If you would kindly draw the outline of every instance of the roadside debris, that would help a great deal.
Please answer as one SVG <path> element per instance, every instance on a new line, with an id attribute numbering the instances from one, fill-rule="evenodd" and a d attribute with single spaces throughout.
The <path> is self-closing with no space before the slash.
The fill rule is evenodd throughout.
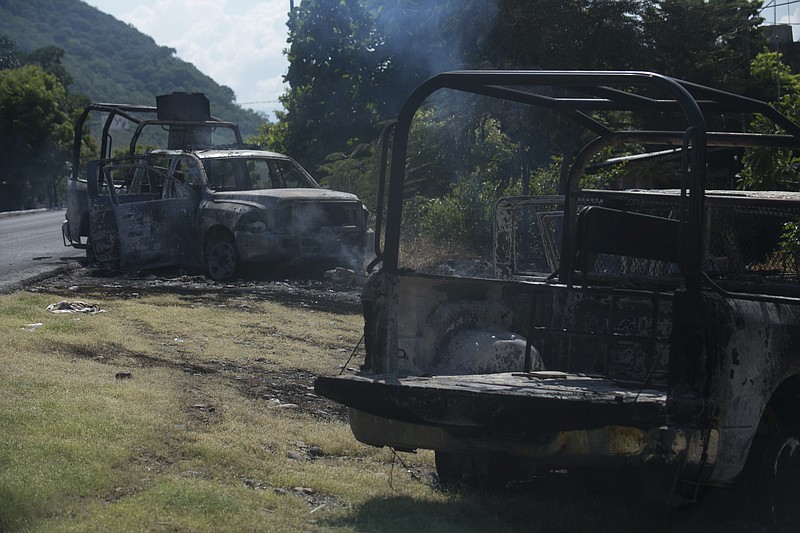
<path id="1" fill-rule="evenodd" d="M 51 304 L 47 306 L 46 310 L 53 313 L 83 313 L 94 314 L 103 312 L 107 311 L 100 308 L 100 306 L 96 304 L 88 304 L 82 301 L 75 301 L 71 302 L 66 300 L 64 300 Z"/>
<path id="2" fill-rule="evenodd" d="M 362 273 L 359 273 L 351 269 L 341 267 L 337 267 L 327 271 L 324 274 L 325 279 L 329 280 L 341 286 L 363 286 L 366 280 L 366 276 Z"/>

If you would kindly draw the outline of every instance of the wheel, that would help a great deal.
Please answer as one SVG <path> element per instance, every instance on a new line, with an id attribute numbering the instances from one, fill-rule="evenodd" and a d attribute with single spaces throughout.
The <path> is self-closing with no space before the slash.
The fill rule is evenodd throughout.
<path id="1" fill-rule="evenodd" d="M 217 281 L 222 281 L 227 280 L 233 277 L 236 271 L 237 266 L 237 255 L 234 241 L 230 237 L 224 236 L 218 236 L 211 240 L 206 248 L 206 269 L 209 277 Z"/>
<path id="2" fill-rule="evenodd" d="M 747 481 L 750 505 L 756 518 L 768 525 L 780 527 L 800 525 L 800 439 L 796 434 L 783 435 L 771 433 L 757 438 L 752 447 L 748 466 L 750 470 Z"/>

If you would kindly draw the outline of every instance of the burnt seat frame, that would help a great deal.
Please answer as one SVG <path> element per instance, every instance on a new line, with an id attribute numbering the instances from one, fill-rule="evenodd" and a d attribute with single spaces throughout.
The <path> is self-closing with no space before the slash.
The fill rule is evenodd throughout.
<path id="1" fill-rule="evenodd" d="M 576 238 L 573 244 L 573 265 L 580 265 L 582 284 L 587 286 L 588 274 L 595 259 L 598 254 L 605 254 L 679 263 L 679 238 L 680 224 L 678 220 L 598 206 L 585 206 L 578 211 L 576 222 Z M 568 285 L 573 286 L 574 269 L 570 269 Z"/>

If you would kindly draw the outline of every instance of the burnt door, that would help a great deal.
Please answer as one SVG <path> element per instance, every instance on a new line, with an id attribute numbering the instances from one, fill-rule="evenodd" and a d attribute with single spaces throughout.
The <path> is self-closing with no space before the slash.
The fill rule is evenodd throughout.
<path id="1" fill-rule="evenodd" d="M 199 248 L 197 244 L 197 212 L 200 199 L 199 162 L 189 156 L 178 156 L 164 161 L 167 166 L 151 165 L 138 169 L 126 194 L 111 194 L 111 198 L 119 241 L 119 260 L 122 267 L 144 267 L 151 268 L 175 265 L 191 265 L 199 263 Z"/>

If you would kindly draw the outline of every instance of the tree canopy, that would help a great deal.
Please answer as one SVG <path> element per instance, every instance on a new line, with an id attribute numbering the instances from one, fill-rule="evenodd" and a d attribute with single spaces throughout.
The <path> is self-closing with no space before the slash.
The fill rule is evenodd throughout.
<path id="1" fill-rule="evenodd" d="M 54 206 L 57 192 L 55 185 L 64 174 L 72 132 L 69 98 L 64 87 L 55 75 L 47 73 L 38 65 L 29 65 L 0 71 L 0 138 L 5 140 L 0 151 L 0 211 L 28 208 L 44 204 Z"/>
<path id="2" fill-rule="evenodd" d="M 374 141 L 384 124 L 396 116 L 406 96 L 425 79 L 439 72 L 457 69 L 541 69 L 648 70 L 760 98 L 769 97 L 769 84 L 750 74 L 750 64 L 766 47 L 759 27 L 761 2 L 746 0 L 489 0 L 305 0 L 290 13 L 287 88 L 281 99 L 286 111 L 278 116 L 278 124 L 266 125 L 257 139 L 291 155 L 319 174 L 327 185 L 352 187 L 373 207 L 376 200 L 375 185 Z M 556 136 L 532 135 L 526 123 L 560 119 L 539 111 L 519 108 L 503 111 L 485 102 L 458 107 L 451 96 L 436 97 L 429 110 L 418 114 L 411 133 L 406 193 L 413 195 L 404 218 L 418 234 L 426 233 L 440 242 L 469 241 L 492 226 L 490 216 L 474 201 L 527 191 L 554 192 L 559 168 L 550 154 L 567 152 L 581 140 L 568 128 L 542 128 L 562 132 Z M 624 122 L 630 118 L 622 114 L 612 119 Z M 654 114 L 652 121 L 664 120 Z"/>
<path id="3" fill-rule="evenodd" d="M 62 65 L 63 50 L 50 46 L 28 52 L 19 51 L 14 41 L 6 35 L 0 35 L 0 139 L 5 140 L 0 146 L 0 211 L 23 209 L 44 206 L 54 207 L 62 204 L 65 195 L 64 182 L 72 146 L 75 118 L 89 102 L 87 97 L 68 91 L 71 78 Z M 86 149 L 93 145 L 90 141 Z"/>
<path id="4" fill-rule="evenodd" d="M 557 3 L 541 0 L 443 0 L 435 3 L 423 0 L 304 0 L 289 16 L 287 92 L 281 98 L 286 110 L 268 136 L 263 137 L 312 168 L 321 165 L 328 154 L 340 153 L 375 138 L 382 124 L 396 115 L 406 95 L 429 76 L 442 71 L 461 68 L 574 69 L 649 70 L 734 91 L 752 93 L 748 64 L 765 46 L 759 30 L 758 0 L 569 0 Z"/>

